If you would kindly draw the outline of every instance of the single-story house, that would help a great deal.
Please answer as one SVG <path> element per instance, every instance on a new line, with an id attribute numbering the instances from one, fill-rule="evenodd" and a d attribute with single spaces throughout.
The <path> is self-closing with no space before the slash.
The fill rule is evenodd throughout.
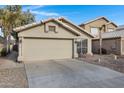
<path id="1" fill-rule="evenodd" d="M 99 36 L 100 32 L 100 28 L 103 27 L 104 27 L 101 31 L 102 33 L 107 32 L 115 31 L 118 26 L 116 24 L 105 17 L 98 17 L 98 18 L 85 22 L 79 25 L 81 27 L 90 33 L 95 37 Z"/>
<path id="2" fill-rule="evenodd" d="M 19 27 L 14 29 L 18 34 L 19 42 L 19 48 L 18 61 L 30 61 L 47 60 L 56 59 L 73 58 L 78 57 L 78 50 L 80 47 L 81 53 L 85 53 L 90 55 L 92 55 L 91 40 L 93 37 L 92 35 L 80 27 L 74 24 L 68 20 L 62 17 L 60 18 L 53 18 L 46 20 L 42 21 L 39 23 L 34 23 Z M 85 52 L 83 50 L 87 50 Z"/>
<path id="3" fill-rule="evenodd" d="M 105 50 L 107 54 L 112 54 L 110 53 L 120 55 L 124 55 L 124 30 L 119 30 L 121 31 L 117 31 L 107 32 L 102 34 L 102 47 L 104 50 L 104 52 Z M 100 45 L 99 41 L 99 37 L 97 37 L 93 39 L 92 42 L 92 47 L 93 53 L 98 53 L 99 51 L 99 43 Z"/>

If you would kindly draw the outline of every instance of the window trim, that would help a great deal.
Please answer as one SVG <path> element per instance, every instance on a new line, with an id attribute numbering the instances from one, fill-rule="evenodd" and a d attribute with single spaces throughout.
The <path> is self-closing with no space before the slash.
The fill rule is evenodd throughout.
<path id="1" fill-rule="evenodd" d="M 55 32 L 56 32 L 56 26 L 50 25 L 48 25 L 48 31 Z M 50 27 L 54 27 L 54 31 L 50 30 Z"/>
<path id="2" fill-rule="evenodd" d="M 93 28 L 97 28 L 98 30 L 98 36 L 99 34 L 99 28 L 101 27 L 90 26 L 90 32 L 93 36 L 94 34 L 93 35 L 91 29 Z M 96 34 L 95 36 L 97 36 Z"/>

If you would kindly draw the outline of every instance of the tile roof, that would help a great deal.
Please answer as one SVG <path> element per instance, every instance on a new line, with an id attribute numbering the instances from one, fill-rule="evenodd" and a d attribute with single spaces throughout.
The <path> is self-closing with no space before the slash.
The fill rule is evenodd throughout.
<path id="1" fill-rule="evenodd" d="M 124 37 L 124 30 L 118 31 L 114 30 L 116 31 L 102 33 L 102 38 L 113 38 Z M 93 38 L 95 39 L 99 39 L 99 37 L 95 37 L 97 38 Z"/>
<path id="2" fill-rule="evenodd" d="M 118 26 L 116 30 L 119 31 L 120 30 L 124 30 L 124 25 L 119 25 L 121 26 Z"/>
<path id="3" fill-rule="evenodd" d="M 100 19 L 103 19 L 110 23 L 111 23 L 117 27 L 117 25 L 111 21 L 106 18 L 107 17 L 102 16 L 100 17 L 95 18 L 97 19 L 90 20 L 79 25 L 79 26 L 88 24 L 92 22 L 96 21 Z"/>
<path id="4" fill-rule="evenodd" d="M 41 24 L 39 23 L 33 22 L 35 23 L 32 23 L 22 26 L 14 28 L 14 29 L 12 30 L 17 32 L 23 29 L 24 29 L 34 26 Z"/>
<path id="5" fill-rule="evenodd" d="M 30 24 L 18 27 L 13 29 L 13 31 L 19 32 L 31 27 L 36 26 L 41 24 L 46 23 L 52 20 L 55 21 L 65 27 L 74 32 L 75 34 L 80 35 L 80 33 L 71 27 L 60 21 L 60 18 L 55 18 L 57 19 L 53 18 L 51 18 L 49 19 L 40 21 L 42 22 L 36 23 L 37 22 Z M 81 27 L 77 26 L 71 22 L 66 19 L 63 20 L 65 20 L 72 24 L 83 32 L 87 33 L 90 37 L 94 37 L 92 35 L 83 29 Z"/>

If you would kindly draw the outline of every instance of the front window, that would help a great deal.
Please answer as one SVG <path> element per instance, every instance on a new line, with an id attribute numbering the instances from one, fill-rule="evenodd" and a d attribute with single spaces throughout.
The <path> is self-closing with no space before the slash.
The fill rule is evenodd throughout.
<path id="1" fill-rule="evenodd" d="M 77 50 L 78 54 L 82 54 L 80 53 L 86 54 L 87 52 L 87 39 L 83 39 L 85 40 L 78 41 L 77 44 Z"/>
<path id="2" fill-rule="evenodd" d="M 91 27 L 91 34 L 95 36 L 98 36 L 99 32 L 99 29 L 96 27 Z"/>
<path id="3" fill-rule="evenodd" d="M 114 31 L 114 29 L 112 28 L 108 28 L 108 32 Z"/>
<path id="4" fill-rule="evenodd" d="M 54 31 L 55 32 L 56 31 L 56 27 L 54 26 L 49 26 L 49 31 Z"/>

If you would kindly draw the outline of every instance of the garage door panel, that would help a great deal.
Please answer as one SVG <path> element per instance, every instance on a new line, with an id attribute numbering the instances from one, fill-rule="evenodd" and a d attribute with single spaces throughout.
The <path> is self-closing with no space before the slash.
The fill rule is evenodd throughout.
<path id="1" fill-rule="evenodd" d="M 72 40 L 68 40 L 54 39 L 25 39 L 24 42 L 24 59 L 27 60 L 40 60 L 55 59 L 59 59 L 68 58 L 72 58 Z"/>

